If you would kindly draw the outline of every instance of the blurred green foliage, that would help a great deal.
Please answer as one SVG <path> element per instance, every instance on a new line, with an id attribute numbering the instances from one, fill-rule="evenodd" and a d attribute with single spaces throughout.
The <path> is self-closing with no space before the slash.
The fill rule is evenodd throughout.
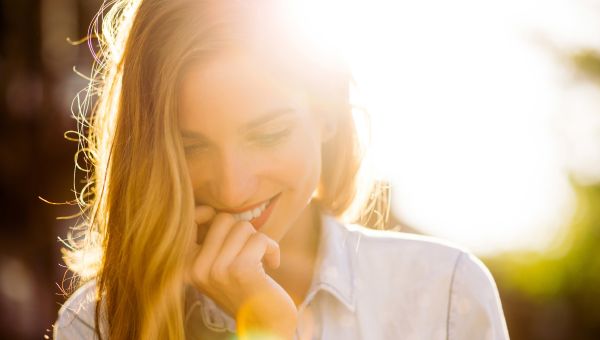
<path id="1" fill-rule="evenodd" d="M 600 339 L 600 186 L 581 186 L 573 182 L 577 195 L 577 207 L 572 222 L 568 227 L 568 232 L 545 253 L 517 252 L 506 254 L 486 260 L 496 278 L 501 294 L 512 339 Z"/>
<path id="2" fill-rule="evenodd" d="M 570 57 L 577 71 L 586 77 L 600 84 L 600 52 L 594 50 L 587 49 L 577 52 Z"/>
<path id="3" fill-rule="evenodd" d="M 484 259 L 494 274 L 499 288 L 511 338 L 515 340 L 525 340 L 540 339 L 546 340 L 563 339 L 580 339 L 585 340 L 600 339 L 600 183 L 592 185 L 581 185 L 571 178 L 571 183 L 576 193 L 577 204 L 575 212 L 570 224 L 565 227 L 565 231 L 548 250 L 542 253 L 526 252 L 515 252 Z M 569 59 L 579 73 L 600 86 L 600 53 L 592 50 L 583 50 L 572 55 Z"/>
<path id="4" fill-rule="evenodd" d="M 588 292 L 592 296 L 600 297 L 600 208 L 600 186 L 580 186 L 573 184 L 577 194 L 577 208 L 568 233 L 561 238 L 556 244 L 543 254 L 517 252 L 504 255 L 495 261 L 495 266 L 506 281 L 507 288 L 517 289 L 538 300 L 552 298 L 558 295 L 573 294 Z"/>

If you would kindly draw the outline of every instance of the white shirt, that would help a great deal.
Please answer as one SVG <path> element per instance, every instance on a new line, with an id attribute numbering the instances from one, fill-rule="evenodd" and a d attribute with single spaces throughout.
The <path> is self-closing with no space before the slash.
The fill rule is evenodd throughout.
<path id="1" fill-rule="evenodd" d="M 356 225 L 345 225 L 330 215 L 323 215 L 320 244 L 312 284 L 304 301 L 299 307 L 300 321 L 296 335 L 303 339 L 364 339 L 501 340 L 510 339 L 496 285 L 489 271 L 481 261 L 469 252 L 435 238 L 398 232 L 373 230 Z M 188 339 L 230 339 L 235 329 L 235 320 L 220 309 L 211 299 L 189 285 L 186 292 L 186 334 Z M 61 307 L 54 329 L 54 339 L 96 339 L 93 331 L 95 303 L 93 299 L 96 281 L 92 280 L 79 288 Z M 101 322 L 104 335 L 106 325 Z"/>

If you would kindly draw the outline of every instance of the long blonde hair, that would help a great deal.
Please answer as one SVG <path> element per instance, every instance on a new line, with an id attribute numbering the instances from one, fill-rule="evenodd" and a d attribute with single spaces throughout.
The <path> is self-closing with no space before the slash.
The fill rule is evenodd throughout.
<path id="1" fill-rule="evenodd" d="M 283 65 L 293 78 L 301 79 L 312 97 L 314 108 L 335 118 L 337 128 L 334 137 L 324 145 L 322 175 L 314 200 L 322 210 L 347 220 L 373 220 L 373 212 L 378 216 L 376 224 L 381 225 L 387 216 L 387 188 L 363 178 L 361 168 L 365 147 L 357 133 L 349 97 L 351 78 L 344 65 L 312 59 L 288 36 L 266 37 L 266 30 L 249 32 L 248 28 L 260 27 L 257 17 L 265 15 L 255 6 L 275 0 L 240 1 L 228 0 L 212 0 L 196 1 L 195 20 L 189 20 L 190 4 L 184 0 L 113 0 L 104 3 L 92 24 L 90 34 L 98 44 L 90 83 L 78 105 L 79 153 L 90 167 L 76 166 L 87 174 L 85 187 L 76 191 L 84 220 L 73 228 L 63 250 L 63 258 L 81 284 L 92 278 L 97 282 L 96 325 L 97 335 L 101 338 L 99 316 L 105 313 L 108 329 L 105 335 L 112 339 L 184 339 L 184 272 L 189 268 L 194 237 L 194 201 L 176 121 L 176 99 L 178 77 L 188 61 L 231 48 L 253 48 Z M 265 49 L 265 39 L 275 44 L 286 44 L 285 48 L 296 49 L 300 56 L 292 60 L 290 52 L 277 54 Z M 182 32 L 191 27 L 195 29 L 193 37 Z M 303 70 L 299 75 L 291 65 Z M 259 14 L 253 18 L 248 12 Z"/>

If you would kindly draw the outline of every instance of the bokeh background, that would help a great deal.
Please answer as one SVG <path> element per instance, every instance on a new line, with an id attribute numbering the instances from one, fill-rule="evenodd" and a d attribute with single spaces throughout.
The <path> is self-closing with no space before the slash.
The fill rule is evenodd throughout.
<path id="1" fill-rule="evenodd" d="M 392 183 L 392 228 L 442 237 L 471 249 L 485 261 L 497 281 L 512 340 L 600 339 L 600 3 L 592 0 L 474 0 L 326 1 L 306 0 L 298 11 L 312 33 L 335 42 L 344 50 L 359 85 L 356 97 L 370 110 L 374 133 L 372 159 L 382 178 Z M 72 105 L 78 91 L 85 87 L 93 60 L 88 45 L 73 43 L 87 36 L 88 26 L 102 3 L 98 0 L 0 0 L 0 339 L 39 339 L 50 335 L 56 312 L 65 299 L 61 282 L 70 275 L 61 259 L 59 237 L 63 238 L 76 220 L 56 218 L 77 213 L 74 188 L 81 188 L 74 171 L 76 146 L 64 133 L 76 129 Z"/>

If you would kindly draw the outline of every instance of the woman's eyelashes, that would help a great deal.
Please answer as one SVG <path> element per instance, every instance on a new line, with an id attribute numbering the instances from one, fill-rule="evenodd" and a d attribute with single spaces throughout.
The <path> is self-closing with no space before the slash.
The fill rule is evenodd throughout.
<path id="1" fill-rule="evenodd" d="M 265 146 L 273 146 L 278 144 L 290 135 L 292 128 L 286 128 L 276 132 L 268 133 L 264 133 L 253 135 L 252 134 L 251 139 L 260 145 Z"/>
<path id="2" fill-rule="evenodd" d="M 279 144 L 284 142 L 286 138 L 290 135 L 292 131 L 292 127 L 289 127 L 273 132 L 258 133 L 252 134 L 248 137 L 249 141 L 258 145 L 268 147 L 275 146 Z M 203 142 L 195 143 L 184 146 L 184 150 L 187 155 L 193 155 L 207 150 L 211 146 L 207 143 Z"/>
<path id="3" fill-rule="evenodd" d="M 208 148 L 208 145 L 204 143 L 196 143 L 198 144 L 193 144 L 185 146 L 184 147 L 184 151 L 186 155 L 191 155 L 195 153 L 199 152 Z"/>

